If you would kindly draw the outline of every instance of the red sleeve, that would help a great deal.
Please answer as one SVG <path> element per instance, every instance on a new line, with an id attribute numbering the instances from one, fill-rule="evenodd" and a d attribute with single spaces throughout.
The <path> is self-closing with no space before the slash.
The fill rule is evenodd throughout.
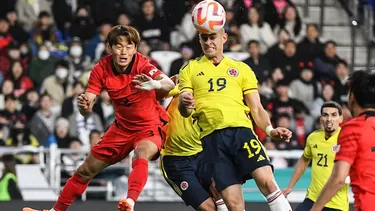
<path id="1" fill-rule="evenodd" d="M 358 143 L 360 135 L 360 129 L 357 125 L 350 123 L 344 125 L 339 135 L 338 142 L 339 146 L 339 150 L 336 155 L 335 160 L 335 161 L 342 160 L 347 162 L 351 164 L 353 164 L 354 161 L 358 150 Z"/>
<path id="2" fill-rule="evenodd" d="M 90 74 L 89 80 L 88 81 L 88 85 L 86 91 L 87 92 L 94 93 L 92 94 L 99 95 L 100 93 L 102 88 L 102 84 L 101 79 L 103 78 L 102 76 L 103 71 L 102 67 L 98 64 L 96 64 L 92 70 Z"/>
<path id="3" fill-rule="evenodd" d="M 143 67 L 142 65 L 142 69 L 141 71 L 142 73 L 147 75 L 151 77 L 153 79 L 154 79 L 158 76 L 164 73 L 162 72 L 157 68 L 153 65 L 151 63 L 147 62 Z"/>
<path id="4" fill-rule="evenodd" d="M 22 85 L 25 86 L 20 88 L 27 90 L 34 88 L 34 85 L 30 78 L 26 76 L 24 76 L 23 79 L 22 78 L 24 84 Z"/>

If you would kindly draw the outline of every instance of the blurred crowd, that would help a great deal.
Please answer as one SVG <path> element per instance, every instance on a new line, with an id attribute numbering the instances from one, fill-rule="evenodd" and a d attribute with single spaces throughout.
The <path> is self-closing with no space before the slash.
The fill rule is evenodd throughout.
<path id="1" fill-rule="evenodd" d="M 181 66 L 190 59 L 201 55 L 198 35 L 191 21 L 191 11 L 199 0 L 111 0 L 111 4 L 106 0 L 5 0 L 1 2 L 0 13 L 0 145 L 17 147 L 27 145 L 48 147 L 55 143 L 59 148 L 87 149 L 98 141 L 114 119 L 114 111 L 109 97 L 106 91 L 102 92 L 91 113 L 86 118 L 78 114 L 76 103 L 76 96 L 85 90 L 91 69 L 96 62 L 106 55 L 106 36 L 112 26 L 119 24 L 133 26 L 138 29 L 143 40 L 139 46 L 139 52 L 148 57 L 155 66 L 161 68 L 160 64 L 150 56 L 152 51 L 175 51 L 181 53 L 181 57 L 172 62 L 169 70 L 161 69 L 170 76 L 177 74 Z M 287 0 L 221 0 L 226 10 L 227 21 L 225 27 L 229 37 L 225 47 L 225 52 L 248 52 L 250 56 L 244 60 L 254 71 L 259 81 L 259 90 L 262 102 L 272 118 L 274 126 L 287 127 L 293 131 L 293 137 L 290 143 L 276 143 L 268 139 L 262 131 L 255 129 L 267 149 L 278 150 L 302 149 L 308 134 L 312 131 L 321 127 L 319 120 L 320 108 L 324 102 L 332 100 L 339 102 L 344 107 L 344 120 L 350 119 L 350 113 L 345 105 L 348 91 L 345 83 L 349 73 L 347 63 L 336 54 L 336 43 L 332 40 L 325 40 L 319 36 L 319 29 L 315 23 L 304 23 L 293 1 Z M 38 163 L 38 157 L 31 154 L 22 154 L 17 156 L 18 163 Z M 70 155 L 63 158 L 63 162 L 69 164 L 77 164 L 84 159 L 79 155 Z M 277 166 L 284 167 L 294 165 L 290 161 L 280 158 L 273 161 Z"/>

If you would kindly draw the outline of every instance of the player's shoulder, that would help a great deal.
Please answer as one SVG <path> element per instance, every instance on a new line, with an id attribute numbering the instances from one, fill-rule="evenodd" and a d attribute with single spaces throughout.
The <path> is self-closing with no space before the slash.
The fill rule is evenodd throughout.
<path id="1" fill-rule="evenodd" d="M 192 68 L 194 71 L 194 69 L 197 65 L 202 64 L 203 60 L 202 61 L 203 56 L 199 56 L 201 57 L 197 57 L 193 59 L 191 59 L 182 65 L 180 69 L 180 73 L 182 71 L 186 72 L 190 72 Z"/>
<path id="2" fill-rule="evenodd" d="M 93 71 L 97 72 L 98 73 L 104 72 L 105 71 L 112 70 L 112 59 L 111 55 L 108 55 L 104 57 L 97 62 L 94 66 L 92 70 Z"/>
<path id="3" fill-rule="evenodd" d="M 307 141 L 312 142 L 314 142 L 318 140 L 323 136 L 324 136 L 324 131 L 323 129 L 319 129 L 317 130 L 316 130 L 310 133 L 311 134 L 307 137 Z"/>
<path id="4" fill-rule="evenodd" d="M 236 60 L 227 56 L 226 57 L 227 63 L 235 68 L 237 68 L 240 70 L 238 71 L 244 70 L 249 71 L 247 70 L 251 70 L 250 66 L 249 66 L 245 63 L 242 61 Z"/>
<path id="5" fill-rule="evenodd" d="M 365 115 L 361 115 L 361 116 L 356 117 L 349 120 L 344 123 L 341 127 L 341 132 L 344 132 L 348 130 L 353 130 L 355 128 L 362 128 L 365 123 L 366 118 Z"/>

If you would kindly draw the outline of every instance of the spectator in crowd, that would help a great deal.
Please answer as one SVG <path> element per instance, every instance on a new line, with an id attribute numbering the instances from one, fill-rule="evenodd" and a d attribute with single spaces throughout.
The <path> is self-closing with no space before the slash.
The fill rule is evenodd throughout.
<path id="1" fill-rule="evenodd" d="M 128 14 L 124 12 L 120 12 L 122 13 L 119 13 L 117 20 L 117 24 L 119 25 L 128 26 L 131 24 L 131 21 Z"/>
<path id="2" fill-rule="evenodd" d="M 297 51 L 300 56 L 301 56 L 303 60 L 308 61 L 313 61 L 319 56 L 323 53 L 324 46 L 323 45 L 320 40 L 319 35 L 319 30 L 317 24 L 308 24 L 306 28 L 306 35 L 300 43 L 298 43 L 297 47 Z"/>
<path id="3" fill-rule="evenodd" d="M 58 1 L 52 1 L 51 10 L 52 10 L 51 15 L 52 13 L 56 24 L 57 29 L 62 32 L 64 40 L 69 38 L 69 30 L 72 24 L 72 21 L 73 11 L 76 11 L 77 8 L 79 3 L 78 1 L 65 0 L 62 0 Z"/>
<path id="4" fill-rule="evenodd" d="M 73 17 L 72 24 L 70 28 L 70 36 L 74 37 L 78 37 L 83 42 L 85 42 L 95 36 L 96 28 L 94 22 L 91 17 L 87 8 L 83 7 L 79 7 L 75 13 L 75 16 Z"/>
<path id="5" fill-rule="evenodd" d="M 271 163 L 274 167 L 276 169 L 281 169 L 286 168 L 288 167 L 288 163 L 286 159 L 284 157 L 280 156 L 272 156 L 274 157 L 270 157 Z M 275 142 L 274 143 L 271 139 L 267 138 L 264 142 L 263 144 L 267 151 L 268 150 L 273 150 L 271 151 L 277 150 Z"/>
<path id="6" fill-rule="evenodd" d="M 0 165 L 2 164 L 1 168 L 0 166 L 0 171 L 2 171 L 2 175 L 0 179 L 0 201 L 22 200 L 23 198 L 18 186 L 16 170 L 16 160 L 13 155 L 3 155 L 0 159 Z"/>
<path id="7" fill-rule="evenodd" d="M 51 96 L 47 94 L 43 94 L 40 98 L 40 102 L 39 104 L 40 106 L 38 110 L 33 117 L 30 122 L 30 129 L 32 133 L 39 141 L 41 145 L 46 145 L 43 143 L 45 143 L 50 135 L 54 133 L 55 127 L 54 129 L 56 118 L 57 120 L 57 116 L 56 114 L 52 112 L 51 105 L 51 100 L 52 102 Z"/>
<path id="8" fill-rule="evenodd" d="M 169 76 L 173 76 L 174 75 L 179 74 L 180 68 L 189 61 L 192 57 L 194 52 L 189 43 L 182 43 L 180 47 L 180 52 L 182 57 L 177 59 L 172 62 L 170 68 L 169 72 Z"/>
<path id="9" fill-rule="evenodd" d="M 21 62 L 19 61 L 15 61 L 11 64 L 10 68 L 9 79 L 13 82 L 14 86 L 14 90 L 13 92 L 16 97 L 19 97 L 26 93 L 29 90 L 33 88 L 34 88 L 33 82 L 31 80 L 26 74 L 24 70 L 24 68 Z"/>
<path id="10" fill-rule="evenodd" d="M 49 76 L 44 80 L 40 90 L 41 93 L 48 93 L 52 98 L 52 106 L 55 107 L 54 111 L 59 111 L 63 102 L 66 97 L 70 97 L 73 93 L 72 94 L 73 89 L 72 84 L 68 82 L 69 72 L 69 63 L 64 60 L 60 60 L 56 62 L 55 67 L 55 74 Z"/>
<path id="11" fill-rule="evenodd" d="M 150 52 L 151 52 L 151 48 L 149 44 L 145 41 L 143 40 L 139 43 L 138 48 L 138 52 L 142 54 L 144 56 L 148 58 L 150 63 L 156 67 L 161 70 L 161 67 L 159 63 L 151 57 Z"/>
<path id="12" fill-rule="evenodd" d="M 18 110 L 17 109 L 17 101 L 16 97 L 12 94 L 8 94 L 10 95 L 6 95 L 4 99 L 5 101 L 4 105 L 4 109 L 0 111 L 0 123 L 9 127 L 10 128 L 12 128 L 14 126 L 16 118 L 19 114 Z"/>
<path id="13" fill-rule="evenodd" d="M 26 98 L 24 101 L 21 111 L 21 113 L 25 114 L 27 119 L 30 120 L 31 120 L 39 108 L 39 104 L 40 100 L 38 92 L 34 89 L 30 90 L 26 93 Z"/>
<path id="14" fill-rule="evenodd" d="M 337 45 L 335 41 L 329 40 L 324 45 L 324 52 L 321 56 L 317 57 L 314 63 L 314 71 L 319 80 L 323 81 L 324 80 L 334 80 L 336 79 L 335 70 L 336 66 L 339 62 L 341 59 L 337 56 L 336 51 L 336 47 Z"/>
<path id="15" fill-rule="evenodd" d="M 66 154 L 62 155 L 62 158 L 63 170 L 66 175 L 67 173 L 66 177 L 61 177 L 64 178 L 68 178 L 73 175 L 73 174 L 77 168 L 79 166 L 82 164 L 86 156 L 83 152 L 79 153 L 75 152 L 77 153 Z M 82 142 L 77 138 L 71 138 L 70 142 L 69 143 L 69 149 L 74 150 L 81 150 L 82 148 Z"/>
<path id="16" fill-rule="evenodd" d="M 58 30 L 54 25 L 52 21 L 51 16 L 48 12 L 44 11 L 41 11 L 38 17 L 38 21 L 36 24 L 32 29 L 30 33 L 34 40 L 33 40 L 36 45 L 39 46 L 43 43 L 44 43 L 49 47 L 51 47 L 61 41 L 62 37 L 61 33 Z"/>
<path id="17" fill-rule="evenodd" d="M 33 26 L 34 27 L 37 23 L 38 17 L 41 12 L 44 11 L 48 13 L 49 14 L 51 14 L 51 5 L 50 1 L 46 0 L 31 1 L 27 0 L 18 0 L 16 4 L 16 9 L 19 21 L 22 25 L 25 31 L 29 32 Z"/>
<path id="18" fill-rule="evenodd" d="M 91 147 L 98 143 L 100 141 L 102 134 L 100 131 L 96 130 L 92 130 L 89 135 L 90 145 Z"/>
<path id="19" fill-rule="evenodd" d="M 267 23 L 263 21 L 263 17 L 262 16 L 256 8 L 253 7 L 249 9 L 248 18 L 248 23 L 242 24 L 240 27 L 240 33 L 241 41 L 243 48 L 243 49 L 247 49 L 249 40 L 257 40 L 260 44 L 262 54 L 263 53 L 267 52 L 268 48 L 272 47 L 277 41 L 277 40 L 271 28 Z"/>
<path id="20" fill-rule="evenodd" d="M 10 80 L 5 80 L 2 84 L 1 92 L 0 97 L 0 110 L 2 110 L 4 109 L 5 101 L 5 96 L 13 94 L 14 89 L 14 85 L 12 81 Z"/>
<path id="21" fill-rule="evenodd" d="M 318 118 L 321 114 L 321 106 L 326 102 L 330 101 L 334 101 L 334 91 L 333 86 L 329 84 L 325 84 L 322 89 L 322 93 L 320 97 L 316 98 L 312 104 L 311 109 L 311 115 L 316 118 Z"/>
<path id="22" fill-rule="evenodd" d="M 26 116 L 21 114 L 19 114 L 14 117 L 14 121 L 15 123 L 13 127 L 12 127 L 10 131 L 10 135 L 6 142 L 6 146 L 19 147 L 25 146 L 29 146 L 38 147 L 39 143 L 37 139 L 31 134 L 30 130 L 26 125 Z M 23 164 L 32 164 L 39 163 L 39 156 L 31 153 L 20 153 L 15 156 L 17 160 L 18 163 Z"/>
<path id="23" fill-rule="evenodd" d="M 83 143 L 83 147 L 86 148 L 90 148 L 89 135 L 92 130 L 97 130 L 103 133 L 104 129 L 100 116 L 94 112 L 90 112 L 87 116 L 83 116 L 77 111 L 68 117 L 69 125 L 69 133 L 70 137 L 78 137 L 81 141 Z"/>
<path id="24" fill-rule="evenodd" d="M 348 102 L 349 86 L 348 88 L 347 80 L 349 77 L 349 72 L 348 65 L 344 60 L 340 60 L 336 66 L 335 72 L 336 74 L 336 79 L 334 84 L 335 96 L 336 97 L 333 98 L 338 99 L 339 102 Z"/>
<path id="25" fill-rule="evenodd" d="M 250 40 L 247 45 L 247 50 L 250 56 L 250 57 L 243 61 L 248 65 L 249 65 L 254 72 L 258 80 L 261 84 L 265 81 L 266 77 L 270 74 L 271 70 L 271 67 L 268 59 L 264 56 L 260 54 L 260 45 L 259 41 L 255 40 Z"/>
<path id="26" fill-rule="evenodd" d="M 46 78 L 54 74 L 55 70 L 55 67 L 54 67 L 56 60 L 55 58 L 50 56 L 50 52 L 46 45 L 42 44 L 44 45 L 39 46 L 39 51 L 38 49 L 37 57 L 33 58 L 33 59 L 30 64 L 29 70 L 28 72 L 30 77 L 34 83 L 35 87 L 41 88 L 40 87 Z"/>
<path id="27" fill-rule="evenodd" d="M 241 44 L 240 35 L 240 30 L 236 21 L 235 18 L 234 10 L 230 7 L 225 9 L 226 13 L 226 21 L 224 27 L 225 30 L 228 36 L 227 40 L 224 44 L 224 52 L 229 52 L 227 51 L 235 52 L 240 51 L 243 49 Z"/>
<path id="28" fill-rule="evenodd" d="M 69 127 L 69 122 L 67 119 L 63 118 L 58 118 L 55 124 L 54 131 L 52 135 L 48 137 L 47 142 L 46 141 L 44 145 L 45 147 L 49 147 L 53 144 L 56 144 L 58 148 L 68 148 L 69 146 L 70 140 L 69 131 L 70 125 Z"/>
<path id="29" fill-rule="evenodd" d="M 1 54 L 0 52 L 0 72 L 4 78 L 9 76 L 10 68 L 11 64 L 15 61 L 21 61 L 23 66 L 26 66 L 27 68 L 27 61 L 26 59 L 22 59 L 21 56 L 20 47 L 18 43 L 14 41 L 12 41 L 4 50 Z"/>
<path id="30" fill-rule="evenodd" d="M 26 70 L 30 69 L 29 68 L 30 61 L 32 60 L 32 56 L 33 57 L 31 48 L 27 41 L 25 42 L 20 43 L 20 49 L 21 55 L 20 59 L 21 59 L 25 69 Z"/>
<path id="31" fill-rule="evenodd" d="M 70 43 L 69 50 L 69 55 L 65 57 L 65 60 L 67 60 L 69 64 L 69 69 L 70 71 L 69 76 L 71 76 L 70 82 L 71 81 L 75 81 L 79 79 L 84 71 L 87 69 L 90 64 L 90 58 L 86 55 L 83 54 L 83 45 L 79 37 L 73 37 L 73 38 Z"/>
<path id="32" fill-rule="evenodd" d="M 298 13 L 296 6 L 293 4 L 288 4 L 288 6 L 284 8 L 283 14 L 279 24 L 275 29 L 276 33 L 281 29 L 285 28 L 289 33 L 291 37 L 290 38 L 296 42 L 300 42 L 303 38 L 305 34 L 305 27 L 306 27 L 302 22 L 300 15 Z"/>
<path id="33" fill-rule="evenodd" d="M 155 14 L 155 6 L 153 0 L 144 0 L 142 6 L 142 15 L 136 20 L 135 25 L 140 33 L 142 40 L 148 41 L 147 42 L 153 50 L 168 50 L 169 48 L 170 35 L 170 31 L 169 27 L 164 19 L 161 15 Z"/>
<path id="34" fill-rule="evenodd" d="M 288 83 L 300 77 L 300 73 L 299 60 L 297 55 L 296 48 L 296 43 L 292 40 L 288 40 L 285 44 L 285 48 L 283 54 L 277 57 L 272 58 L 270 59 L 271 67 L 276 68 L 280 67 L 279 68 L 283 71 L 284 75 L 284 79 L 288 81 Z"/>
<path id="35" fill-rule="evenodd" d="M 182 19 L 181 23 L 176 25 L 176 30 L 172 31 L 170 35 L 170 40 L 171 44 L 174 49 L 177 49 L 181 44 L 191 42 L 197 34 L 197 30 L 195 28 L 191 19 L 191 14 L 196 4 L 192 3 L 188 6 L 188 10 L 184 15 Z M 227 24 L 229 20 L 227 15 L 226 20 L 226 24 Z"/>
<path id="36" fill-rule="evenodd" d="M 102 90 L 98 102 L 94 104 L 93 110 L 100 118 L 102 124 L 100 125 L 103 125 L 105 130 L 107 130 L 113 122 L 115 117 L 114 114 L 114 110 L 111 99 L 110 98 L 107 91 L 106 90 Z M 104 132 L 104 130 L 100 130 L 100 132 Z M 101 128 L 97 128 L 98 130 Z"/>
<path id="37" fill-rule="evenodd" d="M 77 104 L 77 97 L 85 91 L 83 83 L 79 81 L 78 81 L 73 84 L 73 96 L 69 97 L 64 99 L 64 101 L 62 105 L 61 114 L 62 117 L 67 118 L 72 114 L 78 109 Z"/>
<path id="38" fill-rule="evenodd" d="M 99 60 L 105 50 L 105 42 L 107 34 L 108 34 L 112 27 L 112 23 L 105 21 L 103 21 L 100 25 L 98 33 L 95 34 L 88 42 L 85 48 L 85 55 L 88 55 L 91 59 L 91 61 L 95 62 Z"/>
<path id="39" fill-rule="evenodd" d="M 279 57 L 283 54 L 285 47 L 286 42 L 290 40 L 290 37 L 289 32 L 284 29 L 281 29 L 278 34 L 278 42 L 269 49 L 266 54 L 266 57 L 270 59 L 271 58 Z"/>
<path id="40" fill-rule="evenodd" d="M 10 33 L 9 28 L 9 24 L 7 20 L 3 18 L 0 17 L 0 50 L 4 49 L 13 39 L 13 38 Z"/>
<path id="41" fill-rule="evenodd" d="M 14 40 L 20 43 L 27 42 L 30 36 L 29 35 L 22 27 L 17 18 L 17 14 L 15 10 L 10 10 L 9 12 L 8 10 L 6 17 L 9 23 L 9 31 Z"/>
<path id="42" fill-rule="evenodd" d="M 320 95 L 321 91 L 321 84 L 314 80 L 312 68 L 311 66 L 305 65 L 307 66 L 303 67 L 299 78 L 292 81 L 290 85 L 291 96 L 294 98 L 299 100 L 304 103 L 305 106 L 310 110 L 315 99 Z"/>

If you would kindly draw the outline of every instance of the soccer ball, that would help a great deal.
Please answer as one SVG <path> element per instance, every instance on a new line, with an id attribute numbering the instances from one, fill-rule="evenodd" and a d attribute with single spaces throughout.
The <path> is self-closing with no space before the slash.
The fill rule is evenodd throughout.
<path id="1" fill-rule="evenodd" d="M 226 15 L 225 11 L 223 7 L 219 2 L 212 0 L 204 0 L 197 4 L 194 9 L 192 13 L 192 20 L 195 27 L 200 33 L 214 33 L 223 28 L 225 24 L 226 19 Z"/>

